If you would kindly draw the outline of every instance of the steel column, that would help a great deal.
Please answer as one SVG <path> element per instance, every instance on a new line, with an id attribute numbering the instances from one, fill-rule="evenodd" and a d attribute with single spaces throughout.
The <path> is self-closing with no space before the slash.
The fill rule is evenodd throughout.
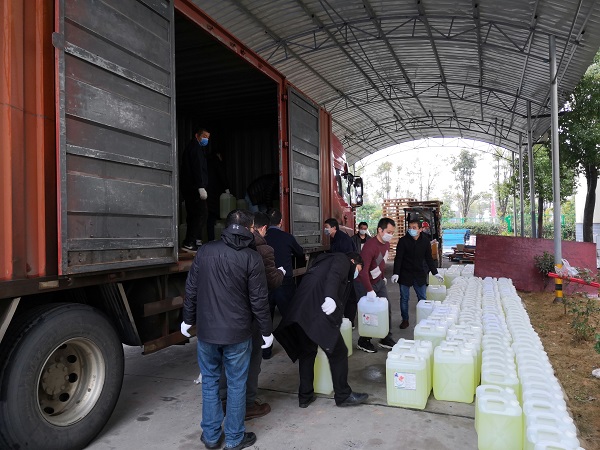
<path id="1" fill-rule="evenodd" d="M 513 235 L 517 237 L 517 224 L 516 220 L 517 218 L 516 199 L 516 195 L 513 194 Z M 511 152 L 512 160 L 512 169 L 513 179 L 514 181 L 515 161 L 515 151 Z M 515 186 L 513 186 L 514 190 L 513 192 L 517 191 L 516 190 L 516 183 L 515 181 Z"/>
<path id="2" fill-rule="evenodd" d="M 554 236 L 554 253 L 555 264 L 558 268 L 562 268 L 561 227 L 560 179 L 559 174 L 559 140 L 558 117 L 558 96 L 555 36 L 551 35 L 549 38 L 549 49 L 551 93 L 551 134 L 552 156 L 552 173 L 553 195 Z M 562 280 L 556 277 L 555 282 L 555 302 L 562 302 Z"/>
<path id="3" fill-rule="evenodd" d="M 524 223 L 524 196 L 523 189 L 524 191 L 523 174 L 524 167 L 523 160 L 523 137 L 522 132 L 519 132 L 519 184 L 520 210 L 520 236 L 523 237 L 525 236 Z"/>
<path id="4" fill-rule="evenodd" d="M 537 238 L 535 214 L 536 214 L 535 201 L 534 169 L 533 141 L 531 123 L 531 102 L 527 100 L 527 129 L 528 151 L 529 174 L 530 194 L 531 222 L 531 238 Z"/>

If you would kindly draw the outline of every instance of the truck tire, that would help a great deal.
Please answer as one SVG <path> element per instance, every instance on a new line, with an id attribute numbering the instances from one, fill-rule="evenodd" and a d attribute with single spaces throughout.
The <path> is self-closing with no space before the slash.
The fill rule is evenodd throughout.
<path id="1" fill-rule="evenodd" d="M 124 364 L 123 348 L 115 329 L 103 313 L 91 306 L 80 304 L 52 304 L 35 308 L 16 319 L 9 328 L 0 348 L 0 448 L 21 449 L 80 449 L 85 447 L 102 429 L 109 419 L 118 399 L 123 380 Z"/>

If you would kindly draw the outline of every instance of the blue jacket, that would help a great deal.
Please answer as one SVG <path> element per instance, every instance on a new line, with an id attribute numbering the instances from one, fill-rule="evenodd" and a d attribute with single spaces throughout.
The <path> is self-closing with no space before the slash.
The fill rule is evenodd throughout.
<path id="1" fill-rule="evenodd" d="M 284 279 L 292 278 L 293 274 L 293 257 L 304 257 L 304 252 L 302 248 L 298 243 L 293 235 L 284 231 L 277 227 L 272 226 L 268 228 L 265 238 L 266 241 L 269 246 L 273 247 L 274 251 L 276 267 L 283 267 L 286 272 Z"/>
<path id="2" fill-rule="evenodd" d="M 350 236 L 346 233 L 338 229 L 333 237 L 330 238 L 330 252 L 335 253 L 342 253 L 357 252 L 355 245 Z"/>

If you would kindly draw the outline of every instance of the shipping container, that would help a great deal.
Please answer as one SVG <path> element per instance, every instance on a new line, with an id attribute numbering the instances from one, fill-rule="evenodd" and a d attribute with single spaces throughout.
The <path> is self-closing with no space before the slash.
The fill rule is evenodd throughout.
<path id="1" fill-rule="evenodd" d="M 354 233 L 354 209 L 362 203 L 362 180 L 348 172 L 343 147 L 331 131 L 331 116 L 190 1 L 142 0 L 5 0 L 0 12 L 4 32 L 0 94 L 0 178 L 2 182 L 0 236 L 0 448 L 82 448 L 93 439 L 107 422 L 119 396 L 123 374 L 123 344 L 141 346 L 146 354 L 186 340 L 179 331 L 185 281 L 192 258 L 178 250 L 185 209 L 178 192 L 180 155 L 199 123 L 211 132 L 211 151 L 222 154 L 232 194 L 242 199 L 249 183 L 263 174 L 277 174 L 280 180 L 278 205 L 284 216 L 284 228 L 295 235 L 308 258 L 327 249 L 322 232 L 323 220 L 334 216 L 348 233 Z M 302 275 L 307 261 L 299 261 L 294 275 Z"/>

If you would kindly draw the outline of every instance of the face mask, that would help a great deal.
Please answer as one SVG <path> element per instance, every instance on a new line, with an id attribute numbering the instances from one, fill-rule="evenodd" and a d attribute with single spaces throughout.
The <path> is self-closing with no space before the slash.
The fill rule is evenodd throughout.
<path id="1" fill-rule="evenodd" d="M 360 235 L 366 235 L 367 231 L 368 230 L 359 230 Z"/>
<path id="2" fill-rule="evenodd" d="M 416 237 L 418 234 L 418 230 L 413 229 L 409 229 L 408 232 L 411 235 L 409 236 Z"/>
<path id="3" fill-rule="evenodd" d="M 205 137 L 204 137 L 202 138 L 201 138 L 199 142 L 200 146 L 204 146 L 203 147 L 208 145 L 209 139 Z"/>
<path id="4" fill-rule="evenodd" d="M 394 234 L 384 233 L 382 237 L 382 240 L 387 243 L 389 243 L 392 239 Z"/>
<path id="5" fill-rule="evenodd" d="M 330 235 L 331 229 L 329 228 L 324 228 L 324 234 L 328 236 Z"/>
<path id="6" fill-rule="evenodd" d="M 356 279 L 358 277 L 359 273 L 358 269 L 356 267 L 354 274 L 354 279 Z"/>

